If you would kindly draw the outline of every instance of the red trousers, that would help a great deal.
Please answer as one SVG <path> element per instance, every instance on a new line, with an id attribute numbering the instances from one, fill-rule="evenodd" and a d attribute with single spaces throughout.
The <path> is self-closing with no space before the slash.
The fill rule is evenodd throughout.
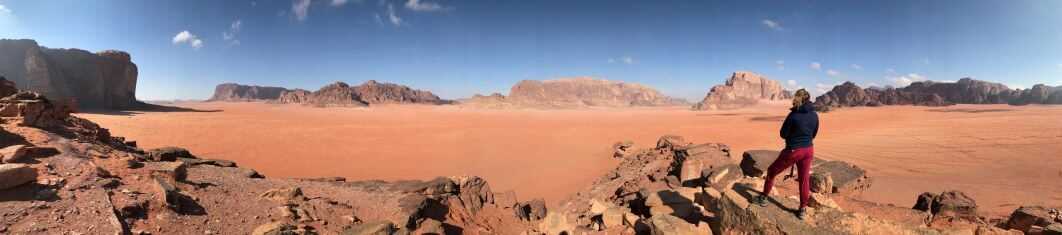
<path id="1" fill-rule="evenodd" d="M 810 174 L 814 151 L 812 146 L 807 147 L 792 149 L 786 149 L 781 152 L 776 160 L 772 163 L 768 169 L 767 176 L 763 191 L 765 196 L 769 195 L 773 187 L 775 177 L 782 172 L 796 163 L 798 171 L 798 178 L 800 190 L 800 208 L 806 207 L 810 193 Z"/>

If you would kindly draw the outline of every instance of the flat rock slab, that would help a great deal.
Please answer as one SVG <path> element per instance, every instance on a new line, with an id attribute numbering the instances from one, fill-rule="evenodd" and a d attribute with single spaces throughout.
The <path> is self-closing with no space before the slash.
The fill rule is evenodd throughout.
<path id="1" fill-rule="evenodd" d="M 38 175 L 35 169 L 25 164 L 0 164 L 0 190 L 7 189 L 27 183 L 35 181 Z"/>
<path id="2" fill-rule="evenodd" d="M 828 173 L 832 179 L 833 183 L 833 193 L 845 193 L 864 190 L 870 187 L 872 183 L 871 179 L 867 174 L 865 170 L 851 163 L 840 161 L 828 161 L 813 167 L 813 172 L 820 173 Z"/>

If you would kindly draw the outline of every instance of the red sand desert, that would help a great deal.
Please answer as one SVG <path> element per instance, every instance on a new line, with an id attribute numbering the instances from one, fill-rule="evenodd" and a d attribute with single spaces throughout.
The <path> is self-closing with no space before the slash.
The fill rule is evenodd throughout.
<path id="1" fill-rule="evenodd" d="M 718 142 L 730 145 L 736 158 L 749 149 L 778 149 L 783 143 L 776 132 L 787 111 L 782 104 L 727 111 L 688 111 L 685 107 L 577 110 L 481 110 L 450 106 L 395 105 L 366 108 L 324 108 L 258 103 L 212 103 L 184 102 L 176 106 L 218 112 L 143 112 L 92 114 L 77 114 L 110 129 L 113 134 L 138 141 L 140 147 L 184 146 L 200 156 L 232 160 L 272 177 L 315 177 L 342 176 L 352 180 L 375 179 L 427 179 L 442 175 L 478 175 L 487 179 L 495 191 L 515 190 L 524 200 L 540 196 L 553 203 L 586 186 L 619 162 L 611 157 L 611 145 L 617 141 L 632 140 L 640 147 L 651 146 L 661 134 L 678 134 L 695 143 Z M 866 200 L 910 206 L 919 193 L 954 189 L 968 192 L 987 214 L 1005 215 L 1021 204 L 1062 205 L 1062 106 L 957 105 L 943 108 L 906 106 L 847 109 L 821 114 L 822 126 L 816 145 L 816 158 L 850 161 L 868 170 L 875 185 L 861 196 Z"/>

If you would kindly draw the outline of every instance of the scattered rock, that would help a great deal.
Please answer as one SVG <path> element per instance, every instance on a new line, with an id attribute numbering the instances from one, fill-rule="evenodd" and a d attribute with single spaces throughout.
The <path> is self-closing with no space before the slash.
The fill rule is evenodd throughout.
<path id="1" fill-rule="evenodd" d="M 811 192 L 828 194 L 833 192 L 834 185 L 833 180 L 831 174 L 824 172 L 815 172 L 811 174 L 810 181 L 810 188 Z"/>
<path id="2" fill-rule="evenodd" d="M 295 202 L 307 200 L 299 187 L 292 187 L 290 188 L 274 189 L 267 191 L 260 195 L 260 197 L 275 201 L 284 203 L 291 202 Z"/>
<path id="3" fill-rule="evenodd" d="M 645 206 L 649 207 L 649 213 L 651 216 L 664 215 L 672 215 L 680 218 L 689 219 L 693 219 L 698 218 L 699 214 L 697 214 L 698 210 L 694 205 L 699 190 L 688 188 L 680 188 L 679 191 L 663 190 L 648 194 L 645 200 Z"/>
<path id="4" fill-rule="evenodd" d="M 8 189 L 17 186 L 27 183 L 34 182 L 37 180 L 38 173 L 35 169 L 25 164 L 0 164 L 0 190 Z"/>
<path id="5" fill-rule="evenodd" d="M 740 161 L 740 166 L 744 175 L 751 177 L 761 177 L 765 176 L 769 167 L 779 155 L 780 151 L 766 150 L 751 150 L 743 153 L 741 163 Z"/>
<path id="6" fill-rule="evenodd" d="M 671 215 L 663 214 L 665 215 L 654 215 L 649 219 L 648 224 L 650 234 L 655 235 L 688 235 L 711 234 L 711 230 L 702 230 L 682 219 Z"/>
<path id="7" fill-rule="evenodd" d="M 547 234 L 570 234 L 575 230 L 576 226 L 569 223 L 567 216 L 557 213 L 553 212 L 549 212 L 542 221 L 539 225 L 539 231 L 543 231 Z"/>
<path id="8" fill-rule="evenodd" d="M 292 235 L 296 234 L 297 227 L 293 225 L 283 222 L 273 222 L 256 227 L 251 233 L 253 235 Z"/>
<path id="9" fill-rule="evenodd" d="M 979 220 L 979 217 L 977 213 L 977 206 L 975 201 L 960 191 L 947 191 L 934 198 L 931 210 L 935 217 L 940 216 L 949 216 L 975 221 Z"/>
<path id="10" fill-rule="evenodd" d="M 393 234 L 398 231 L 394 224 L 388 221 L 377 221 L 375 222 L 369 222 L 355 225 L 345 230 L 340 233 L 342 235 L 389 235 Z"/>
<path id="11" fill-rule="evenodd" d="M 1040 206 L 1022 206 L 1015 210 L 1010 216 L 1004 227 L 1008 229 L 1015 229 L 1027 233 L 1029 233 L 1032 226 L 1036 226 L 1045 227 L 1053 223 L 1062 222 L 1062 221 L 1057 221 L 1055 215 L 1052 215 L 1050 209 Z"/>
<path id="12" fill-rule="evenodd" d="M 187 178 L 187 169 L 186 165 L 182 162 L 163 162 L 158 164 L 157 168 L 151 171 L 151 175 L 157 177 L 166 177 L 175 182 L 184 182 Z"/>
<path id="13" fill-rule="evenodd" d="M 547 209 L 545 203 L 543 199 L 535 199 L 525 203 L 521 203 L 517 204 L 516 211 L 517 214 L 521 219 L 531 221 L 536 221 L 545 218 L 547 215 Z"/>
<path id="14" fill-rule="evenodd" d="M 684 138 L 680 136 L 670 135 L 666 135 L 659 138 L 656 145 L 656 149 L 661 150 L 659 149 L 678 150 L 683 150 L 690 144 Z"/>
<path id="15" fill-rule="evenodd" d="M 152 149 L 147 151 L 146 156 L 151 161 L 176 161 L 180 158 L 196 158 L 189 151 L 183 148 L 177 147 L 163 147 L 161 148 Z"/>
<path id="16" fill-rule="evenodd" d="M 27 156 L 28 148 L 24 145 L 13 145 L 0 149 L 0 159 L 2 159 L 2 163 L 14 163 L 22 161 Z"/>

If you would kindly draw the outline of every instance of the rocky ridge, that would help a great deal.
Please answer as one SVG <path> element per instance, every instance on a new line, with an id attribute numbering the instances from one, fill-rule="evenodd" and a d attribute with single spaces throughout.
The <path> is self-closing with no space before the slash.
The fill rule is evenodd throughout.
<path id="1" fill-rule="evenodd" d="M 615 107 L 659 106 L 682 105 L 686 101 L 669 97 L 652 88 L 639 84 L 582 77 L 575 78 L 565 78 L 550 80 L 524 80 L 517 83 L 511 88 L 508 96 L 496 93 L 488 96 L 476 95 L 460 102 L 464 105 L 486 108 L 562 108 Z"/>
<path id="2" fill-rule="evenodd" d="M 216 86 L 214 94 L 208 101 L 249 101 L 272 100 L 278 99 L 282 93 L 288 91 L 287 89 L 279 87 L 256 86 L 231 83 L 227 83 Z"/>
<path id="3" fill-rule="evenodd" d="M 764 100 L 768 101 L 787 100 L 792 98 L 792 93 L 784 89 L 778 81 L 771 80 L 761 75 L 752 72 L 744 71 L 733 72 L 731 77 L 727 79 L 725 84 L 712 87 L 709 92 L 703 100 L 692 107 L 695 110 L 715 110 L 734 109 L 754 105 Z"/>
<path id="4" fill-rule="evenodd" d="M 314 92 L 301 89 L 289 89 L 277 87 L 268 87 L 241 85 L 228 83 L 218 85 L 211 101 L 263 101 L 275 103 L 300 104 L 322 107 L 358 107 L 381 104 L 447 104 L 451 102 L 442 99 L 428 91 L 412 89 L 406 86 L 369 80 L 359 86 L 351 86 L 343 82 L 336 82 L 325 86 Z"/>
<path id="5" fill-rule="evenodd" d="M 846 107 L 897 105 L 942 106 L 957 104 L 1007 104 L 1016 105 L 1039 104 L 1062 104 L 1062 87 L 1054 87 L 1038 84 L 1029 89 L 1011 89 L 1002 84 L 964 78 L 954 82 L 943 82 L 925 81 L 915 82 L 903 88 L 862 88 L 849 81 L 835 87 L 830 91 L 816 98 L 815 105 L 817 110 L 826 111 L 837 108 Z"/>
<path id="6" fill-rule="evenodd" d="M 24 39 L 20 40 L 0 39 L 0 76 L 4 76 L 18 84 L 20 89 L 37 92 L 50 98 L 53 103 L 74 107 L 88 108 L 121 109 L 136 108 L 143 104 L 136 100 L 135 93 L 138 71 L 137 66 L 131 60 L 131 56 L 126 52 L 114 50 L 107 50 L 94 53 L 78 49 L 59 49 L 43 47 L 33 40 Z"/>

